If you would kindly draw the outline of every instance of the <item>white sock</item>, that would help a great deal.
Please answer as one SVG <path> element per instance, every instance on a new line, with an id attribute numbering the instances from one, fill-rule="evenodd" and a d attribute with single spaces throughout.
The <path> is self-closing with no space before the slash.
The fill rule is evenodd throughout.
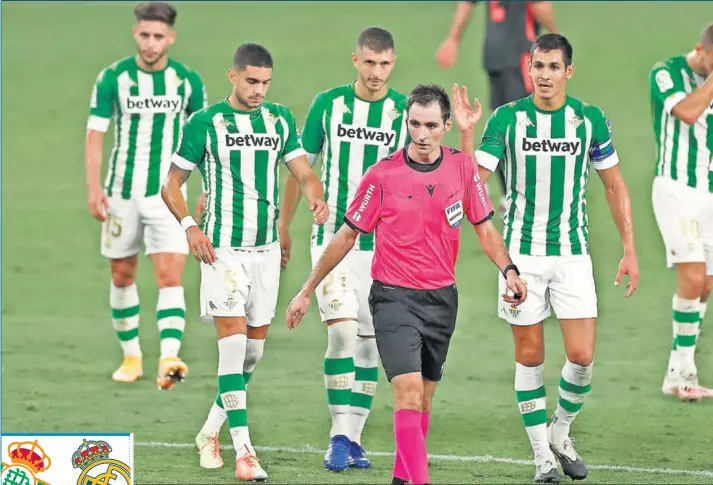
<path id="1" fill-rule="evenodd" d="M 118 337 L 125 357 L 132 356 L 142 356 L 139 341 L 139 313 L 140 311 L 138 291 L 135 283 L 125 287 L 116 287 L 112 281 L 110 288 L 110 303 L 112 314 L 113 325 Z"/>
<path id="2" fill-rule="evenodd" d="M 157 322 L 159 330 L 160 340 L 161 357 L 174 357 L 178 356 L 185 328 L 185 307 L 184 290 L 182 286 L 159 289 L 157 308 Z"/>
<path id="3" fill-rule="evenodd" d="M 370 412 L 378 381 L 378 370 L 379 356 L 375 338 L 367 338 L 357 337 L 354 361 L 355 367 L 355 380 L 352 392 L 352 399 L 350 409 L 350 419 L 352 428 L 350 436 L 351 440 L 361 445 L 361 438 L 364 427 Z"/>
<path id="4" fill-rule="evenodd" d="M 550 450 L 547 433 L 546 397 L 543 376 L 542 378 L 543 364 L 533 367 L 528 367 L 516 362 L 515 387 L 518 404 L 533 451 L 536 463 L 549 459 L 554 462 L 554 456 Z"/>
<path id="5" fill-rule="evenodd" d="M 247 344 L 246 355 L 244 365 L 244 374 L 246 383 L 246 387 L 249 384 L 257 364 L 263 356 L 265 343 L 265 339 L 248 339 Z"/>
<path id="6" fill-rule="evenodd" d="M 699 304 L 699 311 L 701 322 L 705 316 L 707 309 L 707 300 L 706 302 L 702 302 L 702 300 Z"/>
<path id="7" fill-rule="evenodd" d="M 354 362 L 354 356 L 357 338 L 358 324 L 353 320 L 346 320 L 328 326 L 328 345 L 325 357 L 324 380 L 328 395 L 328 405 L 332 418 L 332 426 L 330 432 L 330 438 L 340 434 L 348 437 L 351 431 L 350 412 L 351 398 L 355 375 Z"/>
<path id="8" fill-rule="evenodd" d="M 685 299 L 674 294 L 672 305 L 673 305 L 673 319 L 676 325 L 676 343 L 677 351 L 682 372 L 695 374 L 695 357 L 696 337 L 700 323 L 700 299 Z"/>
<path id="9" fill-rule="evenodd" d="M 223 425 L 227 419 L 227 414 L 225 410 L 214 402 L 213 402 L 207 418 L 199 434 L 207 435 L 211 435 L 219 433 Z"/>
<path id="10" fill-rule="evenodd" d="M 580 411 L 583 404 L 586 399 L 591 388 L 591 383 L 593 372 L 593 362 L 584 368 L 567 360 L 562 370 L 559 388 L 559 392 L 560 398 L 553 419 L 551 426 L 551 432 L 552 442 L 557 445 L 561 445 L 569 435 L 570 426 Z"/>
<path id="11" fill-rule="evenodd" d="M 247 419 L 245 386 L 243 372 L 247 342 L 247 336 L 243 334 L 235 334 L 218 340 L 219 354 L 218 377 L 219 392 L 226 412 L 231 435 L 235 451 L 238 458 L 248 454 L 255 454 L 250 440 Z"/>

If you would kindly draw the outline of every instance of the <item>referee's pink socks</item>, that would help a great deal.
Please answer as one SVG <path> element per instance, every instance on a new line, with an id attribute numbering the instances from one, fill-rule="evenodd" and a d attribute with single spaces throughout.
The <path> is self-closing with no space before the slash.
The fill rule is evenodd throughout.
<path id="1" fill-rule="evenodd" d="M 424 413 L 412 410 L 399 410 L 394 412 L 394 433 L 396 445 L 396 458 L 394 464 L 393 476 L 398 478 L 407 479 L 412 484 L 417 485 L 429 483 L 427 452 L 425 438 L 430 420 L 430 412 Z"/>

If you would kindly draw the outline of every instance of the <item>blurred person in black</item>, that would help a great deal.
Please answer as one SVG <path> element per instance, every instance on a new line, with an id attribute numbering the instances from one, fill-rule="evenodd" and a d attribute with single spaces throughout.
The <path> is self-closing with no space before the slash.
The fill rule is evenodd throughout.
<path id="1" fill-rule="evenodd" d="M 483 65 L 489 77 L 490 105 L 491 112 L 503 104 L 528 96 L 533 90 L 532 83 L 527 74 L 531 47 L 543 26 L 549 33 L 558 33 L 552 3 L 547 1 L 463 1 L 458 6 L 447 37 L 440 46 L 435 57 L 442 69 L 451 68 L 456 62 L 460 42 L 470 18 L 475 3 L 487 3 L 488 10 L 483 57 Z M 501 168 L 504 164 L 499 164 L 496 172 L 500 182 L 501 194 L 500 209 L 505 203 L 505 179 Z"/>

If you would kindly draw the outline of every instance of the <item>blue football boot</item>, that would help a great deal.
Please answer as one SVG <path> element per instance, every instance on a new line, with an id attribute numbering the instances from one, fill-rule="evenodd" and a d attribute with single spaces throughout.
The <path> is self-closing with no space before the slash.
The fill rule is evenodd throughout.
<path id="1" fill-rule="evenodd" d="M 348 463 L 350 467 L 361 469 L 366 469 L 371 468 L 371 462 L 366 456 L 364 449 L 360 445 L 354 441 L 351 441 L 349 449 Z"/>
<path id="2" fill-rule="evenodd" d="M 343 435 L 336 435 L 330 439 L 329 446 L 324 458 L 324 464 L 326 469 L 330 471 L 343 471 L 347 469 L 348 465 L 350 442 L 349 438 Z"/>

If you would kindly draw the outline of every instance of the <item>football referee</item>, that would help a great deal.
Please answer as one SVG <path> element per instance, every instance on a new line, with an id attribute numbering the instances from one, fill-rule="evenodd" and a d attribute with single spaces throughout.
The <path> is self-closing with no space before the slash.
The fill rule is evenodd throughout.
<path id="1" fill-rule="evenodd" d="M 504 300 L 515 306 L 525 301 L 527 290 L 509 256 L 502 239 L 491 221 L 493 211 L 474 160 L 467 154 L 441 144 L 442 138 L 451 126 L 451 109 L 449 97 L 441 87 L 430 85 L 419 85 L 410 94 L 407 105 L 407 125 L 411 141 L 408 146 L 373 165 L 366 173 L 344 218 L 344 224 L 327 247 L 297 296 L 292 300 L 286 314 L 288 328 L 295 328 L 306 314 L 313 294 L 318 285 L 351 250 L 359 233 L 375 233 L 376 248 L 371 271 L 373 279 L 369 300 L 380 358 L 394 393 L 394 430 L 396 449 L 392 483 L 429 484 L 426 441 L 432 397 L 442 373 L 456 321 L 458 297 L 455 281 L 455 266 L 458 252 L 461 223 L 465 217 L 474 225 L 483 250 L 504 274 L 512 294 L 503 295 Z"/>

